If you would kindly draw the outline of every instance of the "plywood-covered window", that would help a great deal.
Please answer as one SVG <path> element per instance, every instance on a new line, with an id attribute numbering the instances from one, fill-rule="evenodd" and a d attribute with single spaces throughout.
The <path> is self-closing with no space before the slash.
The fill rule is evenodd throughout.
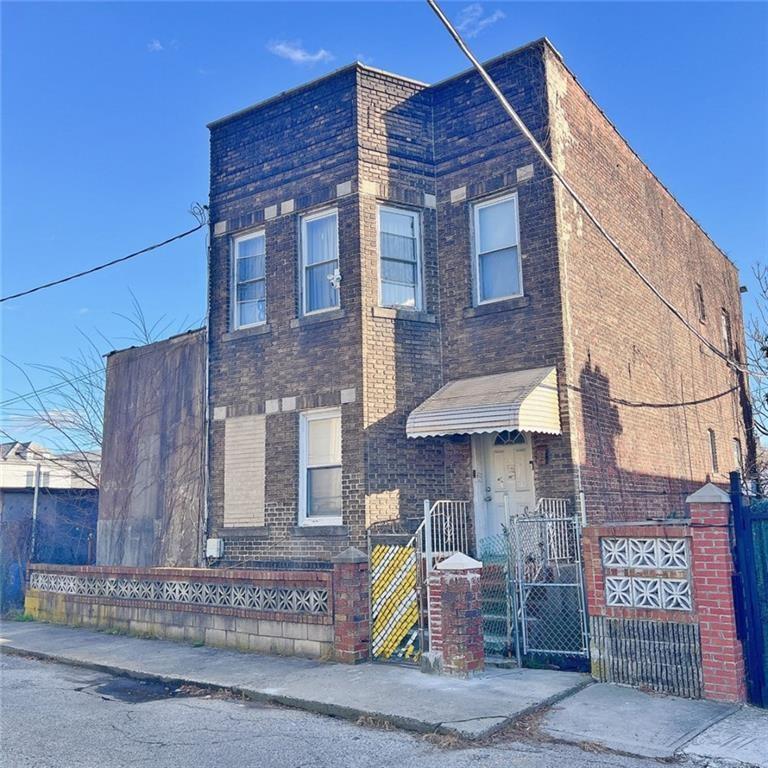
<path id="1" fill-rule="evenodd" d="M 264 525 L 265 481 L 265 415 L 252 415 L 240 417 L 227 418 L 225 422 L 225 456 L 224 527 L 259 527 Z"/>

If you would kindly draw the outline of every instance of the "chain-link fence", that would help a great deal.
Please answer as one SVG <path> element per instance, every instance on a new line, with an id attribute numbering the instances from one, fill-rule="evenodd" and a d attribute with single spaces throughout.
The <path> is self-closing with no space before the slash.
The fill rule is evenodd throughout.
<path id="1" fill-rule="evenodd" d="M 485 653 L 490 657 L 515 657 L 520 661 L 524 656 L 532 654 L 555 656 L 586 656 L 588 649 L 586 615 L 583 591 L 578 518 L 566 515 L 561 517 L 514 517 L 501 534 L 481 540 L 478 544 L 478 555 L 483 564 L 482 591 Z"/>

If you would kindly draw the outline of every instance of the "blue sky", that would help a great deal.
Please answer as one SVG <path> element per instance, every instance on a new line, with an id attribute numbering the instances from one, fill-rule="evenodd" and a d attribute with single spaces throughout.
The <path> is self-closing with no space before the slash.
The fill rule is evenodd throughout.
<path id="1" fill-rule="evenodd" d="M 66 3 L 5 2 L 2 9 L 2 291 L 4 295 L 130 252 L 192 226 L 188 204 L 208 198 L 208 122 L 357 59 L 431 83 L 466 68 L 465 61 L 424 2 L 272 3 Z M 750 265 L 766 256 L 768 241 L 768 6 L 761 3 L 487 3 L 444 3 L 448 15 L 461 22 L 478 57 L 487 59 L 545 34 L 638 153 L 742 270 L 742 281 L 751 286 Z M 129 345 L 127 323 L 115 313 L 130 313 L 132 290 L 151 321 L 165 315 L 171 332 L 201 323 L 205 312 L 204 236 L 200 233 L 172 246 L 84 279 L 3 305 L 2 353 L 19 365 L 56 364 L 78 352 L 83 334 L 108 338 L 97 342 L 102 350 Z M 1 399 L 28 389 L 19 373 L 4 365 Z M 39 387 L 50 383 L 45 374 L 32 370 Z M 24 426 L 17 423 L 15 437 L 26 438 Z"/>

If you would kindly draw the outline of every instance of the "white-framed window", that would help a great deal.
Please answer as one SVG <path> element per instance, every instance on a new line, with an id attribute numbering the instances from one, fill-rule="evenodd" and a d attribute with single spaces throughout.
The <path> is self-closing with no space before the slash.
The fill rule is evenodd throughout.
<path id="1" fill-rule="evenodd" d="M 713 472 L 718 472 L 719 468 L 716 434 L 713 428 L 708 428 L 707 432 L 710 452 L 711 466 Z"/>
<path id="2" fill-rule="evenodd" d="M 743 468 L 743 456 L 741 442 L 739 438 L 732 438 L 733 462 L 733 467 L 734 471 L 741 471 Z"/>
<path id="3" fill-rule="evenodd" d="M 299 488 L 299 525 L 342 525 L 342 493 L 341 410 L 337 408 L 324 408 L 300 413 L 300 465 Z"/>
<path id="4" fill-rule="evenodd" d="M 418 212 L 384 205 L 378 207 L 379 245 L 380 306 L 397 307 L 420 310 L 422 305 L 421 270 L 420 218 Z"/>
<path id="5" fill-rule="evenodd" d="M 307 315 L 339 308 L 339 281 L 338 220 L 337 211 L 332 209 L 301 217 L 301 246 L 302 314 Z"/>
<path id="6" fill-rule="evenodd" d="M 473 205 L 475 303 L 482 304 L 523 295 L 522 274 L 520 257 L 517 194 L 511 194 Z"/>
<path id="7" fill-rule="evenodd" d="M 729 356 L 733 353 L 733 343 L 730 316 L 727 310 L 723 308 L 721 311 L 721 331 L 722 335 L 723 351 Z"/>
<path id="8" fill-rule="evenodd" d="M 265 236 L 264 231 L 235 237 L 232 242 L 233 258 L 233 328 L 237 329 L 266 323 Z"/>

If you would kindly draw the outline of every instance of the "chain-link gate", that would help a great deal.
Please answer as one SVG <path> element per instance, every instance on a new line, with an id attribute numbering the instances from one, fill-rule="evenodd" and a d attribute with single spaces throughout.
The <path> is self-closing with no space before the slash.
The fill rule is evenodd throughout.
<path id="1" fill-rule="evenodd" d="M 532 515 L 513 517 L 500 535 L 478 542 L 478 554 L 483 563 L 482 587 L 485 651 L 490 656 L 517 657 L 518 661 L 527 656 L 566 657 L 584 657 L 588 655 L 588 634 L 581 559 L 580 520 L 562 507 L 549 514 L 544 514 L 540 505 Z"/>
<path id="2" fill-rule="evenodd" d="M 421 576 L 422 560 L 418 538 L 414 536 L 409 539 L 398 534 L 378 534 L 369 538 L 370 568 L 371 647 L 372 657 L 376 660 L 419 662 L 423 647 L 422 610 L 422 580 Z"/>

